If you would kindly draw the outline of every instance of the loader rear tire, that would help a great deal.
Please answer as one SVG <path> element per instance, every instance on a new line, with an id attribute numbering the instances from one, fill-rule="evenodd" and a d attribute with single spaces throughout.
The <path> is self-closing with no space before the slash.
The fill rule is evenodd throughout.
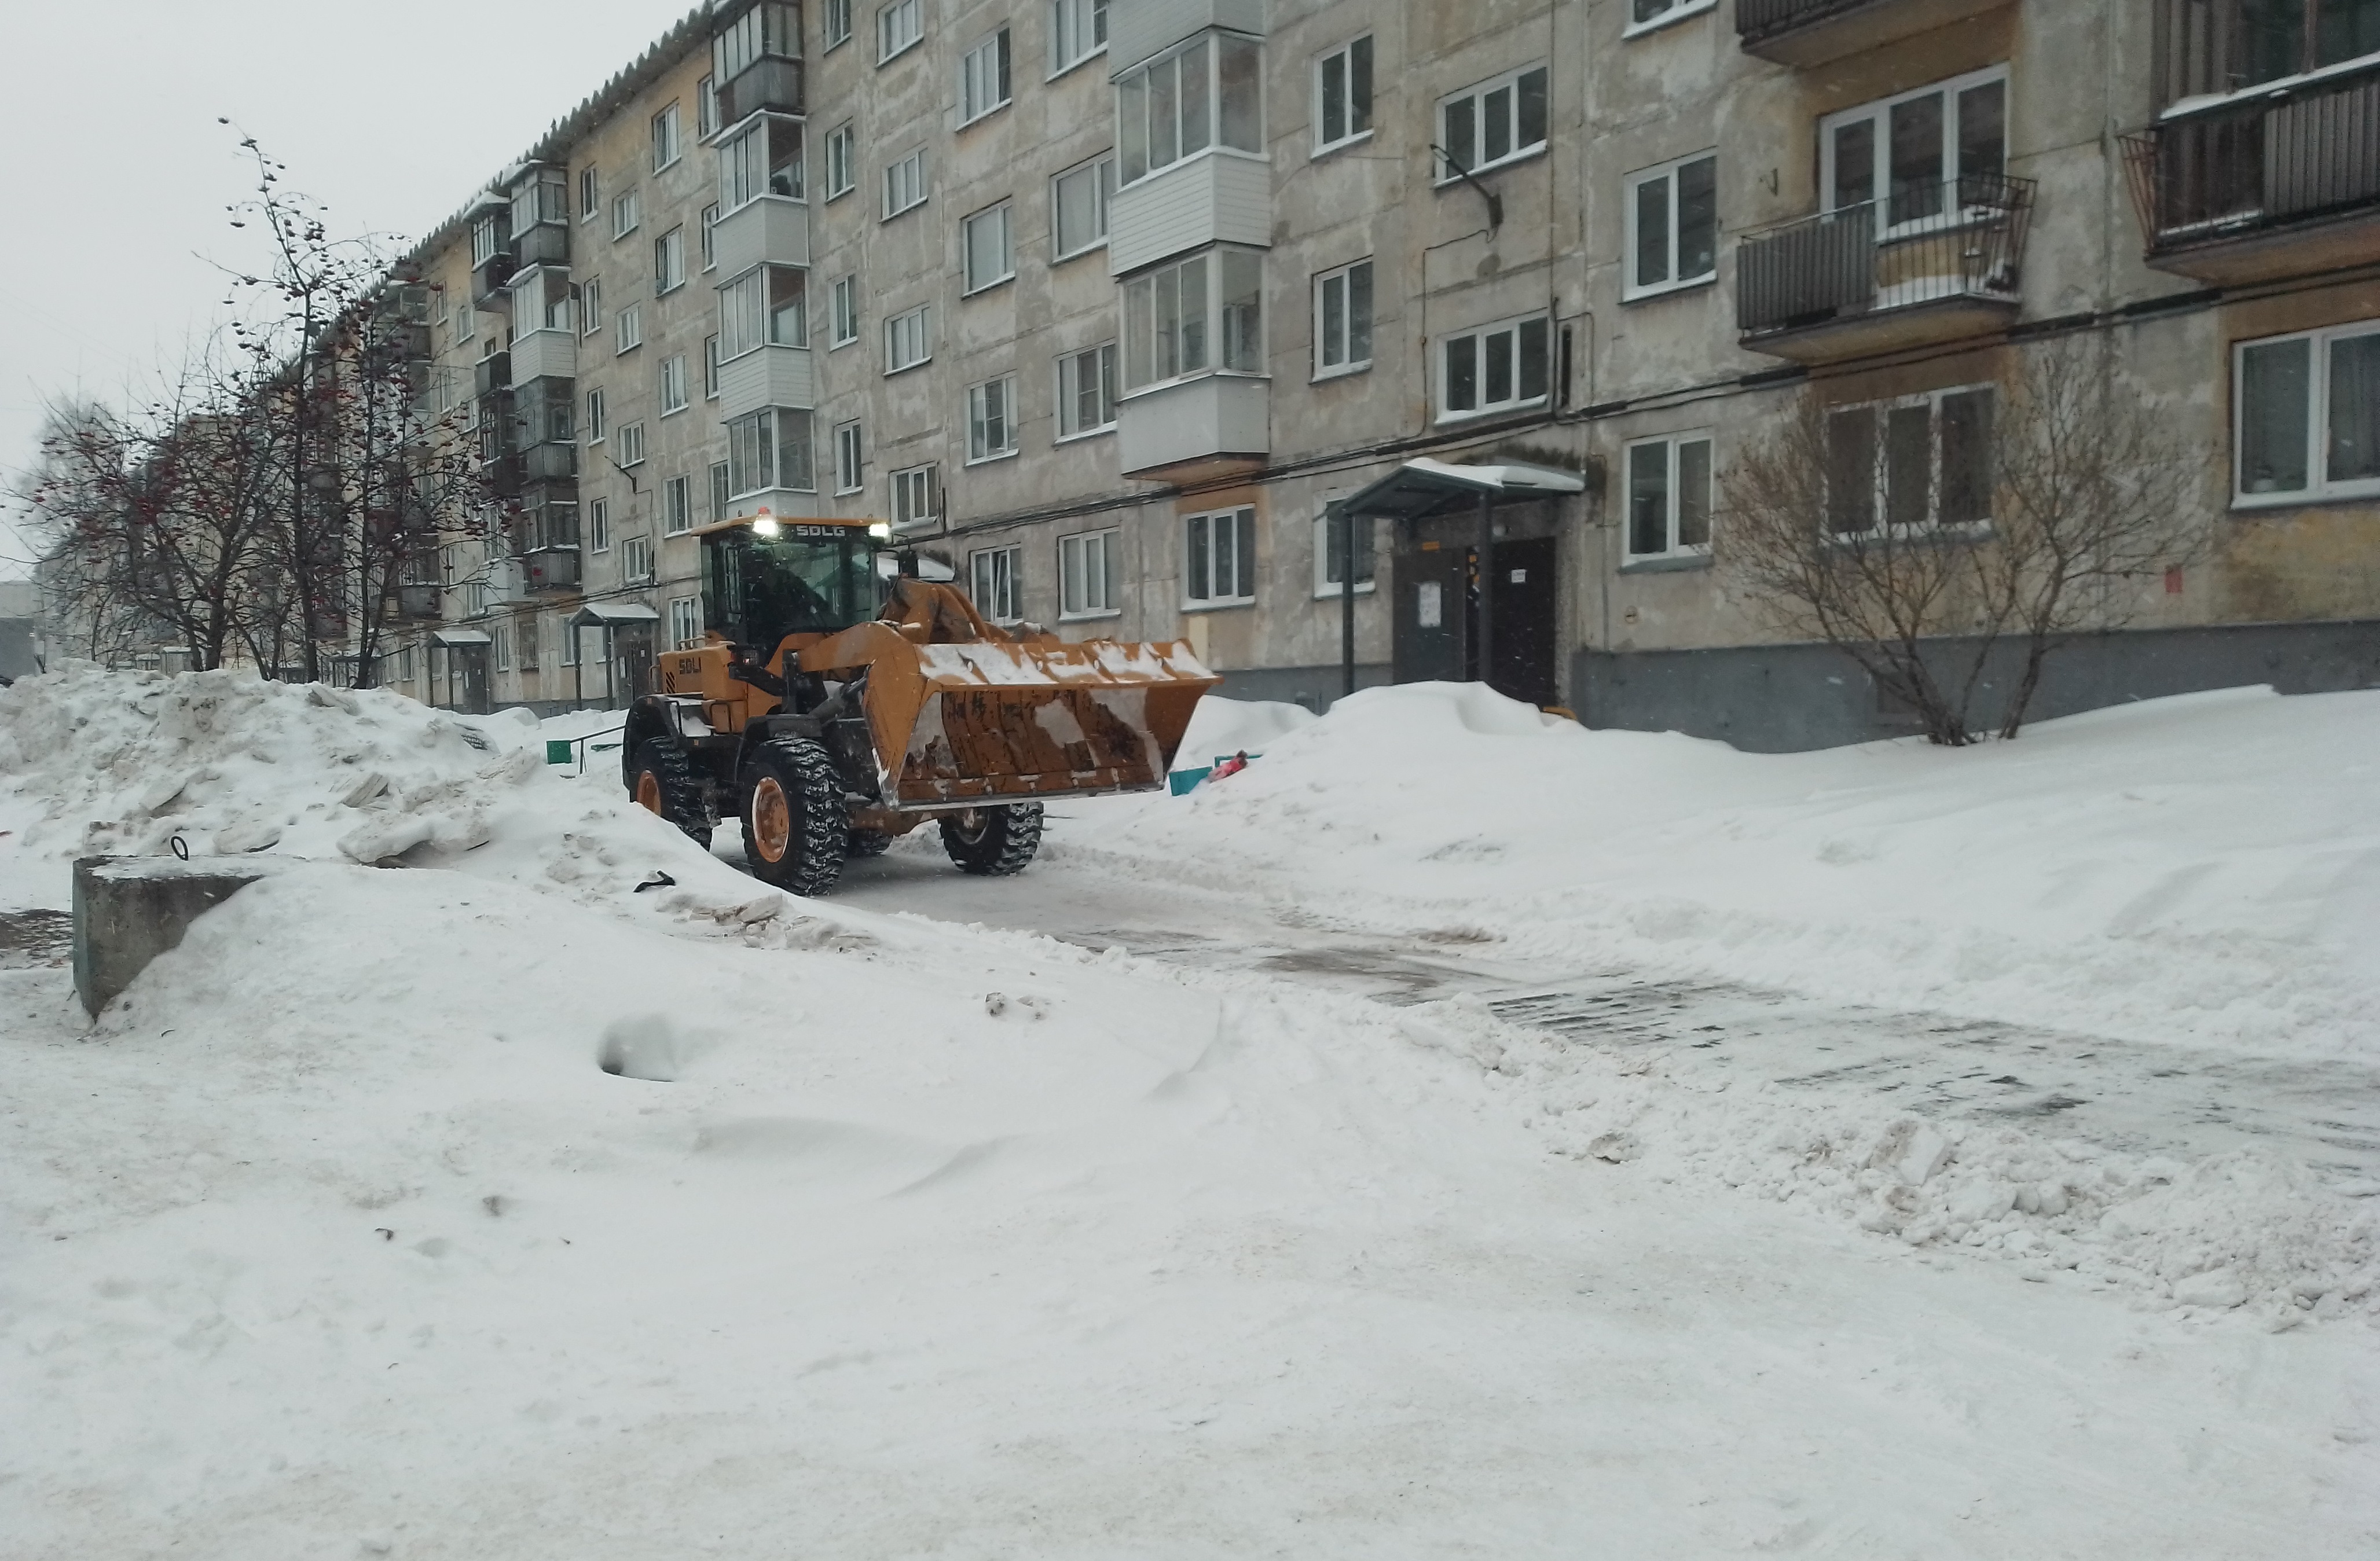
<path id="1" fill-rule="evenodd" d="M 944 847 L 952 861 L 963 871 L 975 876 L 1010 876 L 1023 870 L 1034 858 L 1044 828 L 1043 806 L 1037 801 L 965 810 L 942 816 L 940 825 Z"/>
<path id="2" fill-rule="evenodd" d="M 820 743 L 801 738 L 776 738 L 761 744 L 751 760 L 741 813 L 744 848 L 750 869 L 760 880 L 796 895 L 812 896 L 832 888 L 841 876 L 847 851 L 848 817 L 841 780 L 832 758 Z"/>
<path id="3" fill-rule="evenodd" d="M 631 765 L 628 783 L 631 799 L 680 829 L 701 847 L 709 848 L 712 832 L 686 751 L 671 738 L 658 736 L 646 739 L 638 746 Z"/>

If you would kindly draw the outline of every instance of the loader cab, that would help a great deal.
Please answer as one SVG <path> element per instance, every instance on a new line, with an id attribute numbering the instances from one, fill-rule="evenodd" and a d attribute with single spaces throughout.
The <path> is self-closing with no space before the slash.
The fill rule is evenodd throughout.
<path id="1" fill-rule="evenodd" d="M 703 535 L 703 617 L 706 624 L 729 641 L 751 647 L 761 659 L 770 656 L 787 635 L 832 634 L 874 618 L 883 595 L 878 570 L 879 539 L 866 525 L 763 519 L 721 526 Z"/>

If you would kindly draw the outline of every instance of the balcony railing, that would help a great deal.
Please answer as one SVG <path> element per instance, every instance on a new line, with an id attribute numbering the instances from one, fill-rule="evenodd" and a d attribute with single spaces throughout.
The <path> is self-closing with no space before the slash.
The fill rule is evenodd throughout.
<path id="1" fill-rule="evenodd" d="M 399 585 L 396 591 L 396 608 L 399 618 L 415 621 L 438 619 L 441 615 L 442 587 L 435 583 L 406 582 Z"/>
<path id="2" fill-rule="evenodd" d="M 565 549 L 542 550 L 527 553 L 520 558 L 524 588 L 529 592 L 570 591 L 579 588 L 581 575 L 581 556 L 576 546 Z"/>
<path id="3" fill-rule="evenodd" d="M 475 267 L 473 272 L 474 307 L 482 310 L 509 310 L 510 300 L 505 287 L 519 265 L 510 250 L 500 252 Z"/>
<path id="4" fill-rule="evenodd" d="M 1736 0 L 1736 21 L 1741 45 L 1747 53 L 1785 65 L 1805 67 L 1929 31 L 2006 4 L 2010 0 Z"/>
<path id="5" fill-rule="evenodd" d="M 569 232 L 565 224 L 540 223 L 516 233 L 511 246 L 516 272 L 539 265 L 565 265 L 568 260 Z"/>
<path id="6" fill-rule="evenodd" d="M 1970 175 L 1938 185 L 1904 185 L 1883 200 L 1852 205 L 1748 236 L 1739 247 L 1736 277 L 1738 327 L 1747 345 L 1758 348 L 1765 339 L 1866 321 L 1897 311 L 1959 301 L 2012 308 L 2018 296 L 2020 269 L 2034 189 L 2034 181 L 1996 175 Z"/>
<path id="7" fill-rule="evenodd" d="M 2124 140 L 2131 188 L 2147 238 L 2150 263 L 2218 281 L 2276 273 L 2271 266 L 2254 264 L 2234 275 L 2241 247 L 2271 252 L 2284 236 L 2358 217 L 2380 217 L 2380 60 L 2355 70 L 2251 95 L 2168 118 Z"/>
<path id="8" fill-rule="evenodd" d="M 507 449 L 492 454 L 483 450 L 480 474 L 483 485 L 492 495 L 501 498 L 517 497 L 522 490 L 522 478 L 518 454 Z"/>
<path id="9" fill-rule="evenodd" d="M 479 360 L 474 369 L 475 394 L 485 397 L 510 388 L 512 383 L 510 354 L 500 351 Z"/>
<path id="10" fill-rule="evenodd" d="M 753 114 L 765 109 L 797 115 L 803 113 L 803 66 L 800 60 L 776 55 L 765 55 L 754 61 L 731 80 L 717 87 L 720 126 L 733 126 Z"/>
<path id="11" fill-rule="evenodd" d="M 557 482 L 574 480 L 578 475 L 578 448 L 575 442 L 541 442 L 528 447 L 521 453 L 524 480 L 528 482 Z"/>

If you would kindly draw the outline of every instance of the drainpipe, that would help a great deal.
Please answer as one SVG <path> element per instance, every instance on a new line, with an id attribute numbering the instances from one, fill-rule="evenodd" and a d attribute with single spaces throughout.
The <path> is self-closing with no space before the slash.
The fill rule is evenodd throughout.
<path id="1" fill-rule="evenodd" d="M 1492 689 L 1494 642 L 1494 619 L 1492 604 L 1493 569 L 1493 494 L 1482 491 L 1475 526 L 1475 551 L 1477 576 L 1477 592 L 1479 681 Z"/>
<path id="2" fill-rule="evenodd" d="M 1334 506 L 1337 512 L 1333 518 L 1339 532 L 1342 563 L 1341 628 L 1343 696 L 1352 696 L 1356 690 L 1355 628 L 1354 556 L 1354 516 L 1343 501 Z"/>

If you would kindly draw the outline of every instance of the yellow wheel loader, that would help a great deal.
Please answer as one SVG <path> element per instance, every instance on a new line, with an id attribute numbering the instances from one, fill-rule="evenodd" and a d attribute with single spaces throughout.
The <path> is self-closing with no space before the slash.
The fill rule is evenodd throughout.
<path id="1" fill-rule="evenodd" d="M 805 896 L 832 888 L 849 856 L 875 854 L 930 817 L 955 865 L 974 875 L 1017 873 L 1038 848 L 1045 798 L 1141 791 L 1162 787 L 1196 701 L 1219 682 L 1183 643 L 1066 642 L 1036 628 L 1009 631 L 989 623 L 957 587 L 900 571 L 880 523 L 774 517 L 766 513 L 701 532 L 706 644 L 657 655 L 655 690 L 629 710 L 622 748 L 625 781 L 633 798 L 704 844 L 727 817 L 739 819 L 749 868 L 765 882 Z"/>

